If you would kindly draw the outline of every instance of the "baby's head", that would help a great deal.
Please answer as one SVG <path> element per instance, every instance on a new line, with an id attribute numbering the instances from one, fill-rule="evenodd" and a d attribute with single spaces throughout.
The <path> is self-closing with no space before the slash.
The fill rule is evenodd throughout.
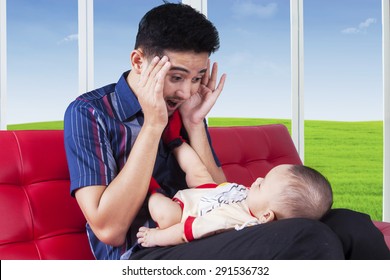
<path id="1" fill-rule="evenodd" d="M 252 185 L 248 194 L 248 205 L 252 213 L 263 223 L 278 219 L 295 218 L 307 218 L 319 220 L 331 208 L 333 201 L 333 196 L 331 186 L 328 180 L 319 172 L 309 167 L 301 165 L 289 165 L 285 164 L 274 167 L 264 178 L 258 178 Z"/>

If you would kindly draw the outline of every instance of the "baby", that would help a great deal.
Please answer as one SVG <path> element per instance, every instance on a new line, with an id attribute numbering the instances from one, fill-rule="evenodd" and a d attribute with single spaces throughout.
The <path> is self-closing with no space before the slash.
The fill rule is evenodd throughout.
<path id="1" fill-rule="evenodd" d="M 154 192 L 149 199 L 149 209 L 152 219 L 158 224 L 158 228 L 141 227 L 137 234 L 138 242 L 145 247 L 174 245 L 194 240 L 232 229 L 239 230 L 247 226 L 255 225 L 288 218 L 300 218 L 319 219 L 331 208 L 333 199 L 331 186 L 327 179 L 317 171 L 307 166 L 283 164 L 275 167 L 263 178 L 258 178 L 249 188 L 236 183 L 224 183 L 220 185 L 215 184 L 209 173 L 192 147 L 182 139 L 180 135 L 181 121 L 179 112 L 175 112 L 170 120 L 163 137 L 164 142 L 171 148 L 180 166 L 186 174 L 186 179 L 189 189 L 181 190 L 171 199 L 158 192 Z"/>

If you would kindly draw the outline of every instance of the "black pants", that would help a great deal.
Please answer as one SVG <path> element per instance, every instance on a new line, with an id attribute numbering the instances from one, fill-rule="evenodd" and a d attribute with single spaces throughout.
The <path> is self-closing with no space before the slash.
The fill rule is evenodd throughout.
<path id="1" fill-rule="evenodd" d="M 168 247 L 161 247 L 144 249 L 132 255 L 132 259 L 179 259 L 183 260 L 194 259 L 198 260 L 203 259 L 213 260 L 232 259 L 327 259 L 343 259 L 344 257 L 342 246 L 336 235 L 325 225 L 321 222 L 303 219 L 288 219 L 266 224 L 249 227 L 239 231 L 232 230 L 227 232 L 176 246 Z"/>
<path id="2" fill-rule="evenodd" d="M 347 210 L 333 210 L 325 217 L 323 222 L 304 219 L 288 219 L 246 228 L 240 231 L 233 230 L 213 236 L 176 246 L 149 248 L 143 249 L 133 254 L 130 259 L 200 260 L 202 259 L 213 260 L 233 259 L 240 260 L 258 259 L 277 260 L 298 259 L 313 260 L 320 259 L 324 260 L 343 259 L 390 259 L 390 254 L 382 235 L 372 223 L 367 215 Z"/>
<path id="3" fill-rule="evenodd" d="M 321 220 L 326 224 L 337 234 L 343 246 L 344 255 L 346 259 L 361 260 L 379 260 L 383 259 L 390 260 L 390 251 L 385 242 L 383 234 L 379 230 L 372 222 L 369 215 L 345 209 L 334 209 Z"/>

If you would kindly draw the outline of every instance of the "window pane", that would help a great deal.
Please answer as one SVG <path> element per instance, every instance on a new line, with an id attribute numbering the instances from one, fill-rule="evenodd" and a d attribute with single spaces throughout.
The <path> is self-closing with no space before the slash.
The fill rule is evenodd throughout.
<path id="1" fill-rule="evenodd" d="M 130 54 L 134 47 L 135 39 L 138 29 L 138 23 L 145 13 L 154 7 L 163 4 L 163 0 L 134 0 L 130 1 L 126 0 L 115 0 L 111 1 L 105 0 L 94 0 L 94 7 L 95 65 L 95 87 L 100 87 L 112 83 L 116 83 L 122 73 L 130 69 Z"/>
<path id="2" fill-rule="evenodd" d="M 291 114 L 290 41 L 290 10 L 289 1 L 281 0 L 270 0 L 255 1 L 245 0 L 241 1 L 231 0 L 208 0 L 208 17 L 216 26 L 220 33 L 220 50 L 211 56 L 211 60 L 219 63 L 220 73 L 227 73 L 227 79 L 224 90 L 210 115 L 221 117 L 290 118 Z"/>
<path id="3" fill-rule="evenodd" d="M 331 180 L 335 194 L 335 208 L 345 207 L 368 213 L 375 219 L 381 219 L 382 213 L 382 86 L 381 43 L 381 0 L 311 0 L 304 1 L 305 67 L 305 153 L 305 164 L 318 168 Z M 325 119 L 332 122 L 320 122 Z"/>
<path id="4" fill-rule="evenodd" d="M 65 109 L 69 102 L 77 96 L 78 86 L 77 11 L 77 0 L 63 1 L 41 0 L 37 1 L 21 0 L 7 1 L 8 39 L 8 108 L 7 120 L 9 124 L 33 122 L 62 120 Z"/>

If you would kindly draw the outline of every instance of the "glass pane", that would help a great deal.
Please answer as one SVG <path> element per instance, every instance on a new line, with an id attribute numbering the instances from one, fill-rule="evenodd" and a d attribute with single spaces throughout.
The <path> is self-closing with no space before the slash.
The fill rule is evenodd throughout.
<path id="1" fill-rule="evenodd" d="M 381 219 L 382 213 L 382 113 L 381 15 L 381 0 L 311 0 L 304 1 L 305 71 L 305 138 L 305 163 L 318 169 L 327 175 L 333 186 L 334 192 L 335 207 L 349 208 L 368 213 L 375 219 Z"/>
<path id="2" fill-rule="evenodd" d="M 227 73 L 227 79 L 224 90 L 210 115 L 217 117 L 285 118 L 291 119 L 291 96 L 290 29 L 290 10 L 289 1 L 283 0 L 267 0 L 255 1 L 245 0 L 241 1 L 231 0 L 208 0 L 208 17 L 216 26 L 220 33 L 220 40 L 221 46 L 218 52 L 211 56 L 211 60 L 219 63 L 220 73 Z"/>
<path id="3" fill-rule="evenodd" d="M 130 54 L 134 47 L 139 21 L 145 13 L 154 7 L 163 4 L 163 0 L 132 0 L 131 2 L 127 0 L 94 0 L 94 16 L 95 58 L 95 87 L 100 87 L 112 83 L 116 83 L 119 79 L 122 73 L 130 69 Z"/>
<path id="4" fill-rule="evenodd" d="M 78 57 L 77 34 L 78 30 L 77 23 L 77 0 L 63 1 L 41 0 L 37 1 L 21 0 L 7 1 L 8 41 L 8 106 L 7 124 L 62 120 L 65 109 L 70 102 L 77 96 L 78 88 Z"/>

